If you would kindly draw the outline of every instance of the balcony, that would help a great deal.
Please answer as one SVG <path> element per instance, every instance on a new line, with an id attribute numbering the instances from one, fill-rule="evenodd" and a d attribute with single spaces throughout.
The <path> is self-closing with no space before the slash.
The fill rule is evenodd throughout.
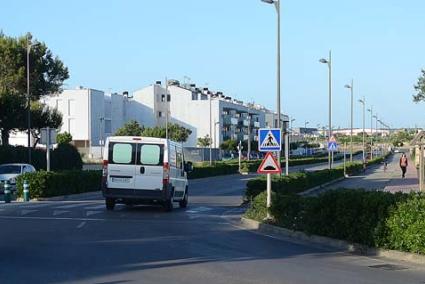
<path id="1" fill-rule="evenodd" d="M 238 122 L 237 118 L 235 118 L 229 115 L 225 115 L 227 116 L 223 116 L 223 124 L 226 125 L 237 125 L 238 123 Z"/>

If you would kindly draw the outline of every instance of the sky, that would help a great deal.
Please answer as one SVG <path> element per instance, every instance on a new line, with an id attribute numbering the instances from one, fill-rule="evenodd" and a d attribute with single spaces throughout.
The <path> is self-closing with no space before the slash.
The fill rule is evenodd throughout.
<path id="1" fill-rule="evenodd" d="M 31 32 L 36 39 L 44 42 L 69 68 L 71 78 L 66 81 L 65 89 L 81 86 L 112 92 L 134 91 L 166 77 L 183 81 L 186 76 L 198 85 L 204 85 L 238 99 L 261 104 L 276 110 L 276 13 L 274 7 L 259 0 L 149 0 L 81 0 L 65 1 L 43 0 L 1 0 L 0 28 L 6 35 L 15 37 Z M 281 106 L 283 111 L 295 119 L 294 126 L 303 126 L 307 120 L 311 127 L 328 125 L 328 71 L 326 65 L 319 63 L 319 59 L 327 56 L 331 48 L 333 63 L 333 126 L 344 128 L 350 125 L 350 92 L 343 87 L 354 78 L 354 126 L 362 126 L 362 109 L 358 99 L 364 97 L 368 108 L 372 105 L 375 114 L 392 127 L 425 127 L 424 115 L 425 103 L 413 104 L 414 86 L 425 63 L 425 20 L 423 16 L 425 0 L 349 0 L 295 1 L 281 0 Z M 366 114 L 366 127 L 370 127 L 370 113 Z"/>

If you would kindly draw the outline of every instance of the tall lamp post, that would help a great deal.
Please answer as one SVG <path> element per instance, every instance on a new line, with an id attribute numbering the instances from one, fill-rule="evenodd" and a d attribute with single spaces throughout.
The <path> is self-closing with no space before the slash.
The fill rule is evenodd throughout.
<path id="1" fill-rule="evenodd" d="M 371 122 L 370 120 L 371 124 L 371 132 L 370 130 L 371 134 L 371 154 L 370 158 L 373 159 L 373 106 L 372 106 L 366 111 L 370 112 L 371 116 Z"/>
<path id="2" fill-rule="evenodd" d="M 364 164 L 366 160 L 365 159 L 365 99 L 363 96 L 363 99 L 359 99 L 358 101 L 362 104 L 363 108 L 363 143 L 362 141 L 363 147 L 362 145 L 363 151 L 363 162 Z"/>
<path id="3" fill-rule="evenodd" d="M 353 160 L 353 109 L 354 85 L 353 79 L 352 78 L 351 85 L 347 84 L 344 87 L 350 89 L 351 97 L 351 113 L 350 132 L 350 162 L 354 161 Z"/>
<path id="4" fill-rule="evenodd" d="M 30 96 L 30 61 L 29 63 L 30 57 L 30 52 L 32 45 L 31 40 L 32 38 L 30 34 L 28 34 L 27 39 L 27 132 L 28 130 L 27 137 L 28 157 L 28 162 L 30 165 L 32 160 L 31 155 L 31 120 L 30 101 L 31 103 Z"/>
<path id="5" fill-rule="evenodd" d="M 329 73 L 328 79 L 329 81 L 329 87 L 328 85 L 329 93 L 329 134 L 328 139 L 330 140 L 332 136 L 332 53 L 330 49 L 329 53 L 329 57 L 330 58 L 326 59 L 323 58 L 319 60 L 320 63 L 327 64 Z M 332 167 L 333 161 L 333 153 L 334 152 L 330 151 L 328 153 L 328 157 L 329 169 L 333 168 Z"/>
<path id="6" fill-rule="evenodd" d="M 275 6 L 277 14 L 277 59 L 276 57 L 277 63 L 277 115 L 277 123 L 276 127 L 280 129 L 281 129 L 281 111 L 280 104 L 281 106 L 280 95 L 280 1 L 282 0 L 260 0 L 263 2 L 268 4 L 272 4 Z M 280 151 L 278 154 L 278 161 L 280 165 Z"/>
<path id="7" fill-rule="evenodd" d="M 372 116 L 374 117 L 372 118 L 375 118 L 375 131 L 377 138 L 376 140 L 379 141 L 379 137 L 378 126 L 378 114 L 376 114 Z M 378 154 L 380 154 L 379 147 L 378 148 Z"/>
<path id="8" fill-rule="evenodd" d="M 309 124 L 309 122 L 307 121 L 305 121 L 304 126 L 305 126 L 304 129 L 305 136 L 307 137 L 307 124 Z M 308 152 L 307 154 L 307 150 L 308 144 L 306 144 L 305 149 L 305 154 L 307 157 Z"/>

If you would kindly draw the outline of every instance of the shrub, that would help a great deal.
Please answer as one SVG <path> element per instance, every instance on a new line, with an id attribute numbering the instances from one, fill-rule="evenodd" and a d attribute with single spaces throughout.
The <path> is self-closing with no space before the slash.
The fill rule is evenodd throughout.
<path id="1" fill-rule="evenodd" d="M 59 133 L 56 138 L 57 144 L 70 144 L 72 142 L 72 138 L 73 139 L 71 134 L 67 132 L 62 132 L 64 133 Z"/>
<path id="2" fill-rule="evenodd" d="M 274 224 L 282 227 L 307 233 L 335 238 L 375 247 L 381 247 L 400 250 L 409 252 L 425 254 L 425 195 L 415 193 L 409 194 L 356 190 L 339 189 L 321 194 L 317 197 L 304 197 L 297 195 L 290 195 L 278 193 L 272 195 L 272 202 L 271 213 L 274 218 Z M 266 195 L 264 191 L 254 199 L 246 214 L 247 217 L 261 221 L 266 215 Z"/>
<path id="3" fill-rule="evenodd" d="M 421 194 L 412 194 L 409 199 L 405 202 L 397 204 L 391 211 L 389 217 L 386 222 L 385 227 L 387 235 L 386 236 L 382 243 L 386 248 L 425 254 L 425 195 Z"/>
<path id="4" fill-rule="evenodd" d="M 23 190 L 23 183 L 26 179 L 29 182 L 31 198 L 49 197 L 95 191 L 100 190 L 102 171 L 78 171 L 73 171 L 51 172 L 42 171 L 31 173 L 25 173 L 17 178 L 17 186 L 18 196 L 22 196 Z"/>
<path id="5" fill-rule="evenodd" d="M 77 149 L 73 145 L 67 144 L 59 144 L 57 148 L 52 151 L 51 160 L 51 169 L 56 171 L 61 170 L 81 170 L 83 163 L 80 155 Z"/>

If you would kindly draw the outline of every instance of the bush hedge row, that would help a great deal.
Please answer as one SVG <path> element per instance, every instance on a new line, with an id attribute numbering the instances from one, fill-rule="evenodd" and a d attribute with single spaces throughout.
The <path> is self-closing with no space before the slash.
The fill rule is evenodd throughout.
<path id="1" fill-rule="evenodd" d="M 30 188 L 30 192 L 31 198 L 51 197 L 55 196 L 73 194 L 100 190 L 102 171 L 86 171 L 75 170 L 71 171 L 51 172 L 41 171 L 30 173 L 25 173 L 17 178 L 17 188 L 18 196 L 22 197 L 23 189 L 23 184 L 25 180 L 28 181 Z"/>
<path id="2" fill-rule="evenodd" d="M 340 178 L 344 176 L 344 172 L 343 165 L 330 170 L 328 169 L 311 172 L 305 172 L 291 173 L 287 176 L 272 175 L 272 190 L 276 192 L 287 194 L 295 194 L 323 184 L 330 181 Z M 260 193 L 266 190 L 266 176 L 262 176 L 248 181 L 245 196 L 245 200 L 251 200 Z M 360 162 L 346 163 L 346 173 L 349 175 L 353 174 L 359 171 L 364 167 Z M 380 163 L 385 159 L 382 157 L 368 161 L 368 166 L 375 164 Z"/>
<path id="3" fill-rule="evenodd" d="M 238 161 L 232 161 L 216 162 L 210 166 L 208 162 L 196 163 L 195 162 L 194 167 L 193 172 L 188 174 L 188 178 L 191 179 L 201 178 L 222 175 L 237 174 L 239 168 Z M 289 160 L 289 165 L 292 166 L 312 164 L 319 163 L 327 162 L 329 158 L 325 157 L 310 157 L 306 158 L 297 158 Z M 249 168 L 249 172 L 256 172 L 262 161 L 263 160 L 254 160 L 250 161 L 243 161 L 241 164 Z M 343 158 L 343 154 L 334 158 L 334 160 L 339 160 Z M 284 162 L 281 163 L 284 165 Z"/>
<path id="4" fill-rule="evenodd" d="M 69 144 L 61 144 L 55 149 L 51 153 L 51 170 L 78 170 L 82 169 L 82 160 L 80 155 L 75 147 Z M 28 163 L 28 150 L 26 147 L 18 146 L 0 146 L 0 164 L 9 163 Z M 46 154 L 45 150 L 41 149 L 31 149 L 31 164 L 38 170 L 46 169 Z"/>
<path id="5" fill-rule="evenodd" d="M 302 197 L 298 195 L 290 195 L 273 192 L 271 213 L 274 218 L 273 224 L 289 229 L 317 235 L 340 239 L 369 246 L 425 254 L 425 195 L 416 193 L 408 194 L 358 190 L 339 189 L 321 194 L 317 197 Z M 262 192 L 254 199 L 246 214 L 247 217 L 261 221 L 266 215 L 266 193 Z"/>

